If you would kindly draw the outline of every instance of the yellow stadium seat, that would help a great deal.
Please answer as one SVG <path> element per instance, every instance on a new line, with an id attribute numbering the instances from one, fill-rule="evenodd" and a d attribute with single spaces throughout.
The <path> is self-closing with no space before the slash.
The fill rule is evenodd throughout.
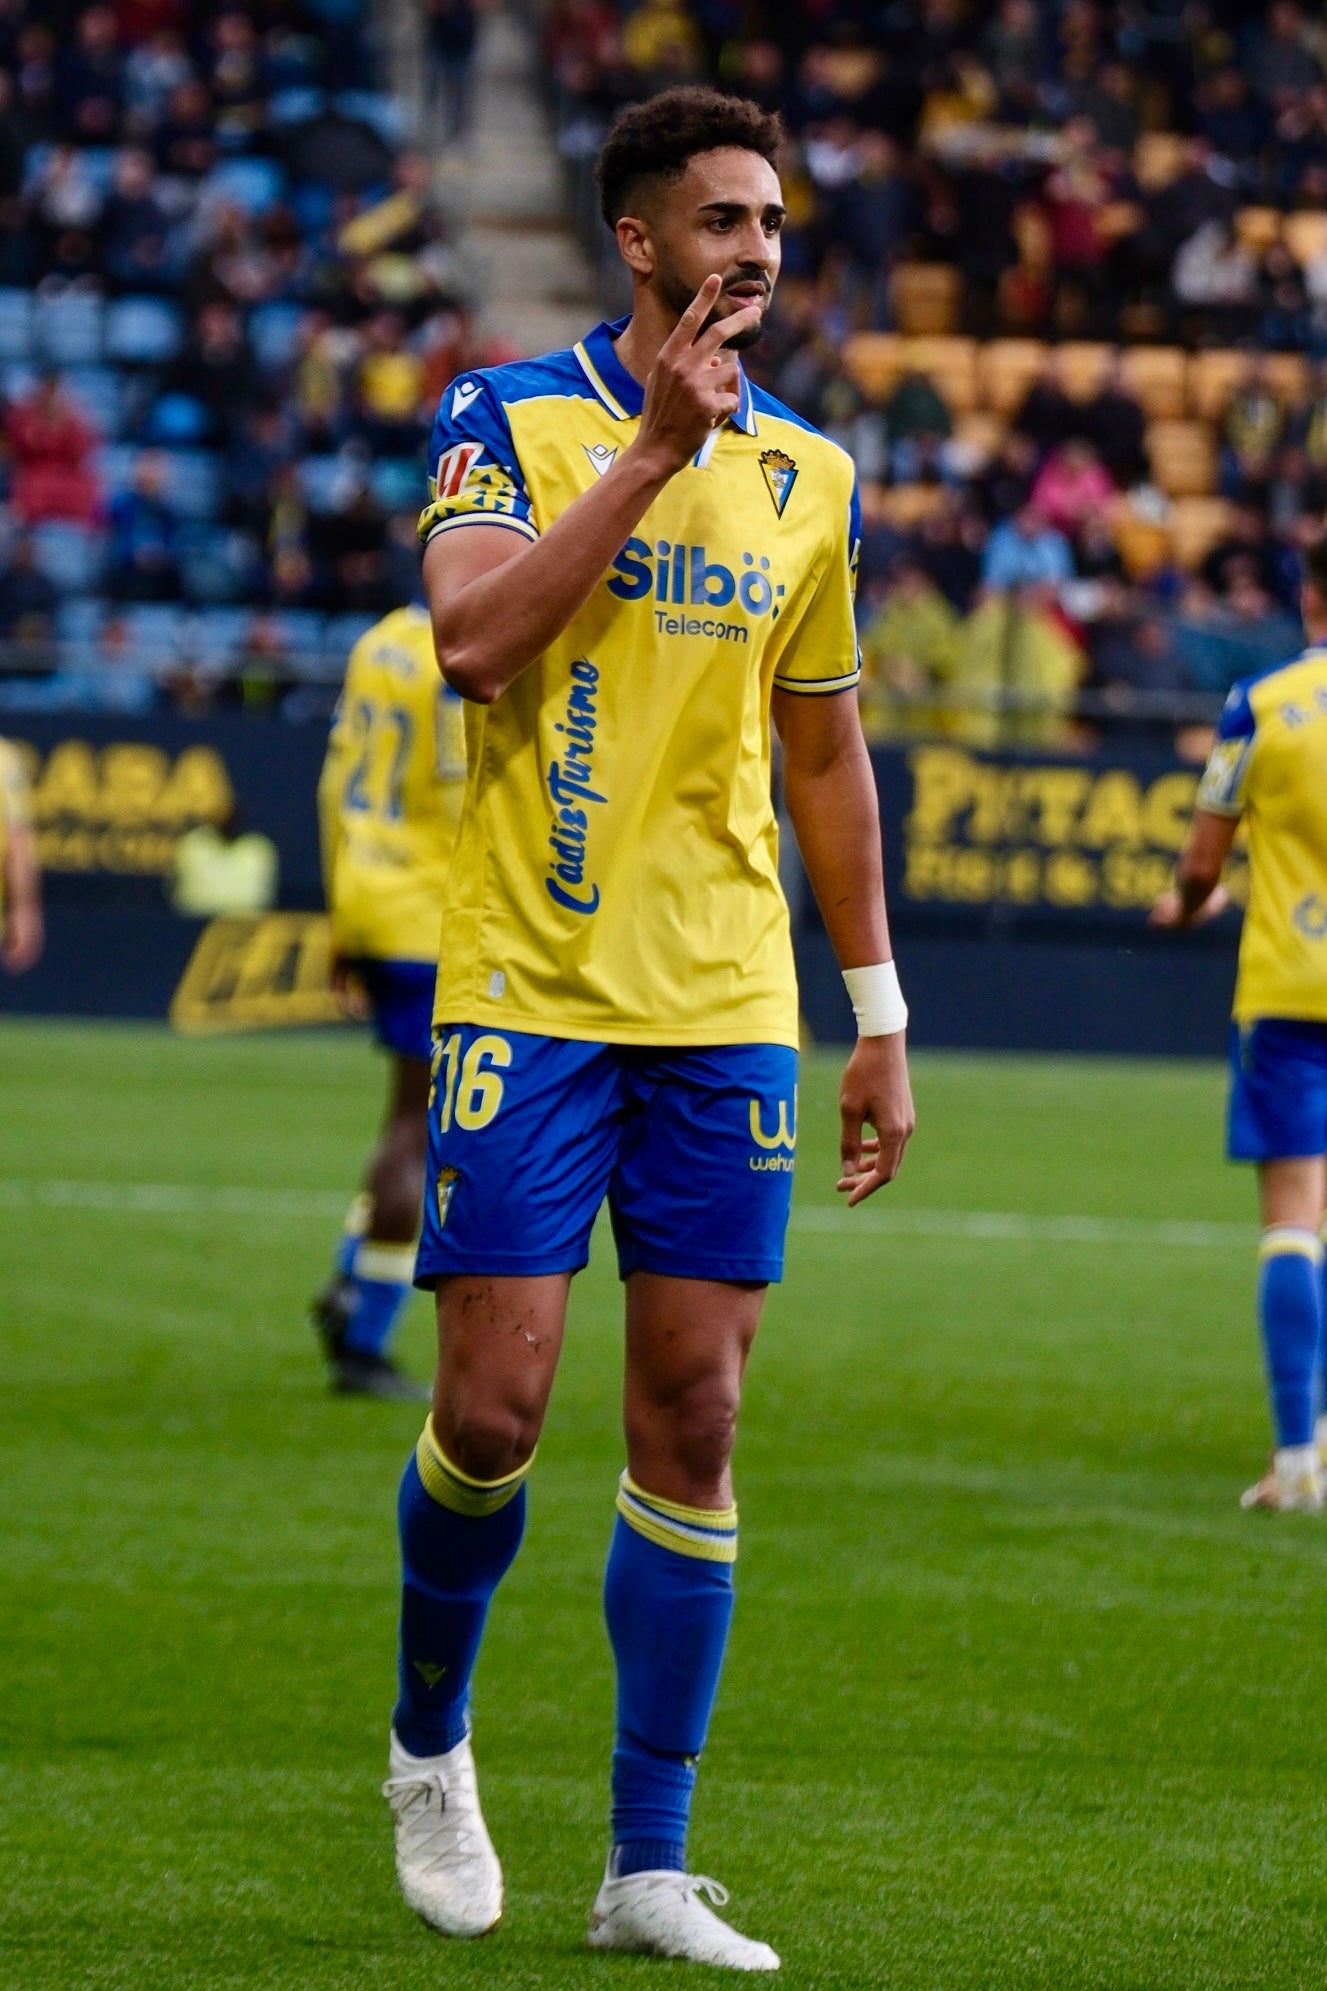
<path id="1" fill-rule="evenodd" d="M 1214 490 L 1218 460 L 1212 432 L 1206 421 L 1158 419 L 1149 423 L 1146 433 L 1146 446 L 1154 480 L 1167 495 L 1173 498 L 1207 496 Z"/>
<path id="2" fill-rule="evenodd" d="M 1304 400 L 1308 391 L 1309 378 L 1306 357 L 1299 353 L 1275 353 L 1266 355 L 1266 368 L 1268 383 L 1285 407 L 1294 407 Z"/>
<path id="3" fill-rule="evenodd" d="M 1009 415 L 1019 407 L 1029 388 L 1041 373 L 1048 349 L 1043 341 L 1030 339 L 996 339 L 985 344 L 978 354 L 978 371 L 982 406 L 992 412 Z"/>
<path id="4" fill-rule="evenodd" d="M 967 413 L 976 407 L 978 399 L 977 361 L 977 343 L 973 338 L 935 335 L 908 338 L 904 346 L 904 361 L 906 368 L 923 372 L 930 378 L 954 414 Z"/>
<path id="5" fill-rule="evenodd" d="M 1187 571 L 1197 568 L 1211 549 L 1228 530 L 1231 508 L 1223 498 L 1194 496 L 1178 499 L 1172 507 L 1169 522 L 1171 545 L 1177 563 Z"/>
<path id="6" fill-rule="evenodd" d="M 1056 347 L 1061 378 L 1066 393 L 1074 400 L 1083 401 L 1091 399 L 1101 386 L 1114 349 L 1107 343 L 1082 341 L 1068 341 Z"/>
<path id="7" fill-rule="evenodd" d="M 1248 355 L 1237 351 L 1215 349 L 1195 353 L 1189 364 L 1189 405 L 1193 414 L 1207 420 L 1217 420 L 1224 412 L 1232 391 L 1243 379 L 1248 367 Z"/>
<path id="8" fill-rule="evenodd" d="M 1237 239 L 1256 254 L 1260 254 L 1280 239 L 1282 218 L 1278 209 L 1260 206 L 1252 206 L 1239 209 L 1235 218 L 1235 231 Z"/>
<path id="9" fill-rule="evenodd" d="M 1001 416 L 988 412 L 976 410 L 958 416 L 954 426 L 954 441 L 970 454 L 974 461 L 983 463 L 989 461 L 998 451 L 1007 432 L 1007 423 Z"/>
<path id="10" fill-rule="evenodd" d="M 1134 173 L 1140 187 L 1149 192 L 1161 190 L 1178 177 L 1184 168 L 1186 141 L 1180 134 L 1168 132 L 1147 132 L 1138 137 L 1134 152 Z"/>
<path id="11" fill-rule="evenodd" d="M 952 332 L 957 322 L 963 287 L 961 272 L 953 264 L 899 263 L 890 277 L 890 299 L 895 325 L 905 335 L 942 334 Z"/>
<path id="12" fill-rule="evenodd" d="M 845 369 L 869 401 L 878 403 L 886 399 L 904 370 L 904 342 L 894 333 L 860 332 L 847 339 L 843 354 Z"/>
<path id="13" fill-rule="evenodd" d="M 1159 345 L 1141 345 L 1123 349 L 1121 363 L 1125 383 L 1149 419 L 1182 417 L 1186 412 L 1188 361 L 1181 348 Z"/>
<path id="14" fill-rule="evenodd" d="M 1282 238 L 1293 257 L 1303 267 L 1315 261 L 1327 251 L 1327 212 L 1304 212 L 1285 215 L 1282 226 Z"/>
<path id="15" fill-rule="evenodd" d="M 1148 581 L 1165 565 L 1170 551 L 1170 537 L 1165 525 L 1125 512 L 1115 523 L 1113 530 L 1114 539 L 1129 578 L 1135 581 Z"/>
<path id="16" fill-rule="evenodd" d="M 901 530 L 909 530 L 945 503 L 947 494 L 944 486 L 924 484 L 906 484 L 889 487 L 881 493 L 879 513 L 889 523 Z"/>

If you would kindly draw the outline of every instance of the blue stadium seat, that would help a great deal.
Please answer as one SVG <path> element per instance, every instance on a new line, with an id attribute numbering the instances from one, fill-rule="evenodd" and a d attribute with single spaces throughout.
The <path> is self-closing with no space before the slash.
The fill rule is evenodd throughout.
<path id="1" fill-rule="evenodd" d="M 168 498 L 174 510 L 184 519 L 207 521 L 216 518 L 223 496 L 223 474 L 221 458 L 215 453 L 197 449 L 177 449 L 168 456 Z"/>
<path id="2" fill-rule="evenodd" d="M 423 464 L 410 457 L 398 458 L 385 458 L 375 461 L 372 472 L 372 487 L 379 502 L 389 510 L 420 510 L 426 502 L 427 494 Z"/>
<path id="3" fill-rule="evenodd" d="M 181 654 L 185 623 L 184 611 L 175 603 L 133 603 L 122 609 L 120 617 L 128 639 L 126 661 L 131 668 L 148 669 L 174 663 Z"/>
<path id="4" fill-rule="evenodd" d="M 0 361 L 27 361 L 31 355 L 33 343 L 33 299 L 28 291 L 10 288 L 0 288 Z"/>
<path id="5" fill-rule="evenodd" d="M 339 456 L 333 454 L 309 455 L 299 465 L 300 477 L 308 504 L 316 512 L 326 512 L 334 509 L 336 493 L 344 473 L 344 466 Z"/>
<path id="6" fill-rule="evenodd" d="M 32 365 L 22 362 L 12 361 L 0 365 L 0 394 L 8 401 L 20 400 L 31 393 L 37 382 L 37 371 Z"/>
<path id="7" fill-rule="evenodd" d="M 57 606 L 55 624 L 57 637 L 75 650 L 96 644 L 105 618 L 106 604 L 100 598 L 84 596 L 65 596 Z"/>
<path id="8" fill-rule="evenodd" d="M 237 602 L 244 598 L 253 579 L 254 556 L 251 543 L 245 536 L 224 527 L 192 521 L 183 527 L 180 534 L 179 555 L 183 589 L 187 600 L 202 604 L 225 604 Z"/>
<path id="9" fill-rule="evenodd" d="M 187 652 L 202 666 L 216 670 L 226 670 L 233 666 L 241 651 L 253 620 L 252 611 L 243 608 L 208 606 L 200 609 L 189 619 L 184 640 Z"/>
<path id="10" fill-rule="evenodd" d="M 285 89 L 274 93 L 269 102 L 268 111 L 270 122 L 275 125 L 293 125 L 306 122 L 319 115 L 327 108 L 327 95 L 321 89 L 309 87 Z"/>
<path id="11" fill-rule="evenodd" d="M 104 200 L 111 192 L 113 184 L 116 155 L 116 149 L 112 147 L 85 147 L 81 148 L 82 164 L 89 180 Z"/>
<path id="12" fill-rule="evenodd" d="M 94 592 L 100 579 L 104 557 L 104 546 L 101 534 L 94 529 L 71 523 L 51 521 L 33 526 L 32 543 L 37 564 L 57 587 L 71 594 L 85 595 Z"/>
<path id="13" fill-rule="evenodd" d="M 105 324 L 105 349 L 107 357 L 125 362 L 148 364 L 165 362 L 175 356 L 183 342 L 184 332 L 183 316 L 178 307 L 165 299 L 147 296 L 133 296 L 118 300 L 107 308 Z"/>
<path id="14" fill-rule="evenodd" d="M 128 443 L 117 442 L 104 447 L 98 453 L 96 460 L 97 472 L 109 496 L 128 487 L 139 452 L 138 446 Z"/>
<path id="15" fill-rule="evenodd" d="M 335 110 L 345 116 L 369 125 L 391 148 L 396 149 L 408 143 L 410 135 L 408 114 L 404 102 L 384 93 L 364 90 L 350 90 L 338 93 L 333 101 Z"/>
<path id="16" fill-rule="evenodd" d="M 357 613 L 329 617 L 326 628 L 326 642 L 328 657 L 327 676 L 339 676 L 343 671 L 351 649 L 379 618 L 371 614 Z"/>
<path id="17" fill-rule="evenodd" d="M 301 307 L 293 303 L 270 302 L 259 306 L 253 311 L 249 323 L 250 342 L 260 366 L 264 369 L 275 369 L 285 366 L 294 358 L 298 349 L 299 331 L 303 315 Z"/>
<path id="18" fill-rule="evenodd" d="M 287 187 L 285 171 L 276 161 L 253 157 L 238 157 L 220 162 L 200 184 L 201 197 L 234 203 L 253 215 L 263 214 L 285 198 Z"/>
<path id="19" fill-rule="evenodd" d="M 211 418 L 207 409 L 196 397 L 182 392 L 172 391 L 158 397 L 152 404 L 141 431 L 145 443 L 167 447 L 187 447 L 198 444 L 211 430 Z"/>
<path id="20" fill-rule="evenodd" d="M 316 612 L 307 610 L 280 610 L 265 618 L 278 629 L 290 659 L 297 668 L 311 660 L 321 659 L 326 647 L 325 618 Z"/>
<path id="21" fill-rule="evenodd" d="M 116 440 L 122 432 L 125 416 L 123 376 L 110 367 L 80 366 L 65 371 L 62 375 L 62 382 L 66 392 L 104 439 Z"/>
<path id="22" fill-rule="evenodd" d="M 96 294 L 70 291 L 37 299 L 34 317 L 35 343 L 42 359 L 49 364 L 60 366 L 93 365 L 101 359 L 105 305 Z"/>

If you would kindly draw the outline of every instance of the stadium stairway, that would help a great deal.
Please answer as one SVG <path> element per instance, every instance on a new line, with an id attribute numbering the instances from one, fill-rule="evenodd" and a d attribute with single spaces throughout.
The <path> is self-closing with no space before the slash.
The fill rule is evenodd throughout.
<path id="1" fill-rule="evenodd" d="M 533 10 L 509 0 L 481 16 L 472 132 L 464 144 L 443 149 L 423 91 L 424 66 L 419 41 L 419 13 L 412 0 L 389 0 L 386 27 L 395 87 L 413 106 L 422 144 L 434 157 L 437 194 L 456 227 L 459 253 L 478 278 L 481 330 L 530 354 L 572 344 L 596 317 L 592 276 L 568 219 L 563 174 L 539 80 L 538 30 Z"/>

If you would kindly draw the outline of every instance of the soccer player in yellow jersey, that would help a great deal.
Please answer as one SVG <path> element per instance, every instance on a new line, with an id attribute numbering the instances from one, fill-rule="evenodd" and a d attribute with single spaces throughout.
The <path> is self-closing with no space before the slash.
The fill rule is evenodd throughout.
<path id="1" fill-rule="evenodd" d="M 1262 1224 L 1259 1311 L 1276 1436 L 1272 1469 L 1242 1497 L 1246 1507 L 1317 1511 L 1323 1506 L 1322 1419 L 1314 1427 L 1322 1361 L 1323 1299 L 1321 1226 L 1327 1191 L 1327 711 L 1327 540 L 1320 540 L 1307 554 L 1301 607 L 1310 647 L 1299 657 L 1235 685 L 1227 700 L 1173 889 L 1153 908 L 1153 924 L 1179 928 L 1211 916 L 1226 904 L 1221 872 L 1240 820 L 1247 826 L 1251 894 L 1241 938 L 1232 1030 L 1228 1149 L 1231 1159 L 1257 1164 Z"/>
<path id="2" fill-rule="evenodd" d="M 632 280 L 633 312 L 564 353 L 460 377 L 446 388 L 431 446 L 433 497 L 421 520 L 424 576 L 442 673 L 468 699 L 468 791 L 444 897 L 425 1211 L 416 1282 L 436 1287 L 440 1358 L 431 1416 L 402 1482 L 399 1512 L 404 1568 L 399 1685 L 386 1790 L 396 1816 L 397 1872 L 410 1905 L 444 1934 L 479 1935 L 501 1914 L 502 1873 L 478 1807 L 467 1693 L 488 1604 L 522 1534 L 526 1480 L 554 1378 L 573 1274 L 585 1264 L 595 1213 L 608 1198 L 626 1293 L 626 1453 L 604 1593 L 618 1686 L 609 1865 L 590 1916 L 590 1945 L 769 1971 L 779 1958 L 711 1912 L 723 1890 L 686 1872 L 687 1812 L 728 1635 L 738 1528 L 729 1465 L 741 1381 L 769 1280 L 780 1277 L 796 1128 L 797 996 L 770 794 L 770 727 L 779 729 L 788 812 L 857 1011 L 860 1034 L 842 1082 L 842 1190 L 854 1204 L 894 1176 L 913 1124 L 899 991 L 886 920 L 876 793 L 859 723 L 852 595 L 859 511 L 850 458 L 743 376 L 738 353 L 758 337 L 780 262 L 779 124 L 750 103 L 681 89 L 632 108 L 613 129 L 600 162 L 601 201 Z"/>
<path id="3" fill-rule="evenodd" d="M 24 973 L 38 962 L 45 944 L 40 872 L 30 813 L 28 785 L 18 753 L 10 743 L 0 739 L 0 964 L 8 974 Z"/>
<path id="4" fill-rule="evenodd" d="M 403 1376 L 386 1351 L 413 1278 L 424 1174 L 432 1005 L 437 968 L 443 886 L 464 790 L 465 747 L 462 703 L 439 678 L 428 611 L 419 602 L 388 614 L 352 648 L 319 788 L 320 824 L 333 938 L 335 979 L 352 1014 L 370 1011 L 378 1040 L 392 1060 L 387 1118 L 360 1197 L 352 1204 L 332 1280 L 311 1310 L 337 1392 L 391 1398 L 428 1396 L 428 1390 Z"/>

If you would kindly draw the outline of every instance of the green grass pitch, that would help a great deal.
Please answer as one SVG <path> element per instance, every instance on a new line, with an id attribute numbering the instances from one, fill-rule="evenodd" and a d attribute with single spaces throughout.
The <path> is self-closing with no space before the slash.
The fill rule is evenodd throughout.
<path id="1" fill-rule="evenodd" d="M 737 1467 L 744 1536 L 734 1643 L 698 1797 L 692 1863 L 728 1882 L 736 1923 L 782 1950 L 785 1984 L 811 1991 L 1088 1991 L 1296 1990 L 1320 1978 L 1327 1923 L 1327 1521 L 1241 1516 L 1235 1502 L 1268 1446 L 1252 1312 L 1252 1182 L 1219 1161 L 1222 1076 L 1212 1067 L 919 1057 L 920 1130 L 901 1181 L 851 1221 L 833 1207 L 835 1057 L 807 1059 L 789 1279 L 770 1301 L 750 1380 Z M 488 1815 L 509 1876 L 506 1921 L 485 1943 L 445 1946 L 397 1901 L 381 1782 L 393 1666 L 395 1481 L 419 1422 L 413 1408 L 332 1401 L 302 1320 L 377 1113 L 382 1071 L 363 1042 L 347 1034 L 184 1043 L 155 1030 L 8 1025 L 0 1034 L 0 1261 L 4 1268 L 0 1441 L 0 1980 L 5 1987 L 291 1987 L 293 1991 L 719 1983 L 718 1973 L 586 1954 L 580 1941 L 602 1861 L 611 1686 L 597 1593 L 618 1468 L 618 1292 L 605 1237 L 575 1290 L 569 1344 L 533 1486 L 529 1541 L 495 1611 L 476 1687 L 477 1749 Z M 415 1369 L 427 1363 L 428 1308 L 415 1300 L 404 1341 Z"/>

